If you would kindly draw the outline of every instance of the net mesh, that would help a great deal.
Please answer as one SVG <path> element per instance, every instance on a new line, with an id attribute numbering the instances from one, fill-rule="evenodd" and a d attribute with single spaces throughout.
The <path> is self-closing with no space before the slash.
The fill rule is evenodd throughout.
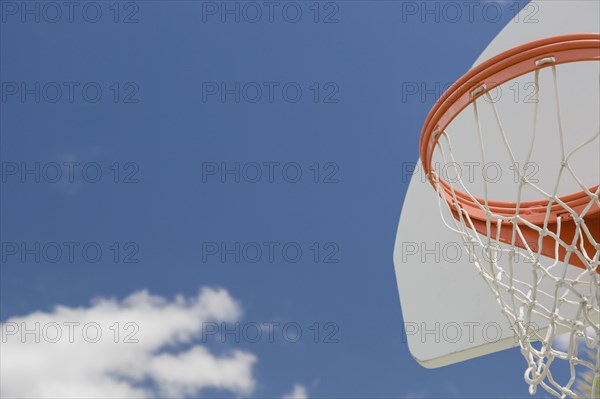
<path id="1" fill-rule="evenodd" d="M 451 183 L 441 183 L 438 171 L 432 171 L 429 176 L 438 194 L 440 212 L 445 225 L 460 236 L 479 273 L 493 294 L 514 331 L 523 356 L 527 363 L 525 378 L 533 395 L 539 385 L 556 397 L 600 397 L 600 290 L 598 268 L 600 247 L 585 217 L 590 210 L 599 205 L 600 187 L 590 191 L 590 186 L 578 178 L 571 161 L 580 154 L 581 148 L 598 145 L 600 130 L 568 151 L 565 144 L 556 66 L 534 71 L 535 99 L 532 137 L 526 143 L 526 160 L 520 165 L 527 165 L 531 158 L 533 149 L 540 134 L 538 130 L 540 73 L 551 73 L 553 84 L 552 94 L 558 132 L 561 158 L 555 161 L 561 164 L 553 190 L 544 189 L 527 177 L 525 166 L 516 169 L 518 175 L 514 214 L 510 215 L 495 213 L 488 204 L 488 183 L 484 178 L 482 200 L 478 201 L 460 177 Z M 495 103 L 489 92 L 469 104 L 474 116 L 480 161 L 486 164 L 486 148 L 484 144 L 484 131 L 490 128 L 482 126 L 480 114 L 482 106 L 491 107 L 495 126 L 514 165 L 518 164 Z M 548 200 L 545 222 L 540 225 L 533 224 L 519 211 L 525 189 L 533 189 L 539 199 Z M 566 176 L 572 177 L 587 199 L 587 204 L 576 211 L 563 202 L 558 195 L 561 180 Z M 558 204 L 576 223 L 575 234 L 572 241 L 566 243 L 561 234 L 561 217 L 557 217 L 555 230 L 548 228 L 550 208 Z M 485 233 L 477 232 L 471 217 L 461 204 L 457 195 L 458 191 L 466 194 L 485 215 Z M 436 149 L 444 164 L 457 163 L 452 149 L 451 134 L 448 129 L 440 134 Z M 549 258 L 541 255 L 542 240 L 551 237 L 555 246 L 555 257 Z M 525 227 L 537 232 L 539 239 L 537 243 L 527 242 L 523 231 Z M 499 237 L 506 228 L 510 230 L 510 243 L 500 241 Z M 583 266 L 579 268 L 569 264 L 570 257 L 577 257 Z M 559 260 L 558 251 L 561 246 L 566 252 L 563 260 Z M 481 102 L 486 95 L 489 101 Z"/>

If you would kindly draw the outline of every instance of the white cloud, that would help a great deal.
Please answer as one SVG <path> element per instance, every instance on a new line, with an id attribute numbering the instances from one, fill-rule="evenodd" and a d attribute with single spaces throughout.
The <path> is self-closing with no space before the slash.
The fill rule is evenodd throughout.
<path id="1" fill-rule="evenodd" d="M 288 393 L 289 394 L 284 395 L 282 399 L 307 399 L 308 397 L 307 391 L 305 387 L 304 386 L 299 384 L 295 384 L 293 388 L 292 392 Z"/>
<path id="2" fill-rule="evenodd" d="M 555 336 L 552 342 L 552 346 L 554 349 L 562 351 L 566 353 L 569 351 L 570 342 L 572 338 L 571 333 L 566 333 L 559 335 Z M 585 332 L 588 341 L 592 341 L 595 339 L 595 335 L 594 331 L 592 327 L 588 327 Z M 573 339 L 577 341 L 578 345 L 585 345 L 585 339 L 575 336 L 574 335 Z"/>
<path id="3" fill-rule="evenodd" d="M 257 358 L 251 353 L 239 350 L 217 355 L 198 343 L 204 322 L 230 322 L 240 320 L 242 307 L 224 290 L 204 288 L 195 297 L 178 296 L 171 301 L 144 291 L 137 292 L 121 301 L 103 298 L 97 299 L 88 307 L 73 307 L 57 306 L 50 312 L 35 312 L 25 316 L 12 318 L 2 324 L 2 335 L 0 367 L 0 397 L 48 397 L 75 398 L 98 397 L 140 398 L 162 396 L 177 397 L 198 396 L 203 388 L 222 389 L 239 396 L 250 394 L 257 385 L 252 372 Z M 87 342 L 96 340 L 96 331 L 98 326 L 102 334 L 95 343 Z M 23 334 L 24 329 L 37 330 L 36 334 Z M 70 328 L 68 323 L 80 323 Z"/>
<path id="4" fill-rule="evenodd" d="M 564 352 L 568 351 L 570 339 L 570 335 L 571 334 L 567 333 L 566 334 L 562 334 L 554 337 L 553 341 L 552 342 L 552 346 L 553 348 Z"/>

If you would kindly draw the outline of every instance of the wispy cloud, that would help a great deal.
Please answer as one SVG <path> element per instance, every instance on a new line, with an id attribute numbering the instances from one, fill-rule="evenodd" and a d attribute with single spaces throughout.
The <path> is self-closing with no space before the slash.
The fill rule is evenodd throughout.
<path id="1" fill-rule="evenodd" d="M 572 337 L 570 333 L 566 333 L 557 336 L 553 338 L 552 345 L 553 348 L 564 352 L 568 352 L 569 350 L 570 343 L 572 339 L 576 341 L 578 345 L 585 345 L 585 341 L 582 337 L 574 336 Z M 586 336 L 589 341 L 593 341 L 595 338 L 595 333 L 592 327 L 588 327 L 586 330 Z"/>
<path id="2" fill-rule="evenodd" d="M 282 399 L 308 399 L 308 395 L 307 390 L 304 386 L 299 384 L 295 384 L 293 388 L 292 392 L 289 393 L 283 396 Z"/>

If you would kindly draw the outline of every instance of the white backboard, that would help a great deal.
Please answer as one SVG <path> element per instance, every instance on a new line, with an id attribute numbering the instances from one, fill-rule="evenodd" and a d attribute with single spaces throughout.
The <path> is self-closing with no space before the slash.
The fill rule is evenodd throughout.
<path id="1" fill-rule="evenodd" d="M 412 356 L 422 365 L 430 368 L 439 367 L 518 345 L 513 333 L 491 292 L 479 275 L 468 254 L 461 245 L 459 237 L 442 223 L 436 195 L 431 185 L 427 182 L 419 164 L 412 177 L 404 202 L 397 234 L 394 256 L 395 268 L 405 326 L 405 334 Z M 600 1 L 558 1 L 550 0 L 531 3 L 498 34 L 476 61 L 476 65 L 506 50 L 534 40 L 562 34 L 600 32 Z M 596 133 L 598 128 L 600 69 L 598 61 L 557 67 L 563 122 L 567 135 L 565 147 L 573 146 Z M 511 89 L 502 91 L 503 100 L 514 97 L 514 101 L 502 101 L 497 104 L 507 131 L 514 143 L 516 159 L 523 159 L 526 145 L 519 147 L 519 142 L 530 136 L 533 103 L 526 101 L 531 92 L 531 75 L 513 81 Z M 531 171 L 540 181 L 541 185 L 551 185 L 556 181 L 557 153 L 550 145 L 556 137 L 554 103 L 543 104 L 544 95 L 549 96 L 548 90 L 552 90 L 552 76 L 549 67 L 540 74 L 540 131 L 548 133 L 541 138 L 548 141 L 548 151 L 534 151 L 531 160 L 537 165 Z M 504 175 L 498 183 L 489 186 L 491 199 L 514 201 L 515 185 L 506 151 L 501 141 L 490 132 L 486 137 L 486 160 L 498 162 Z M 460 115 L 448 128 L 457 157 L 465 162 L 479 161 L 478 143 L 473 135 L 467 136 L 466 132 L 474 130 L 472 115 Z M 599 151 L 597 141 L 595 146 L 590 146 L 589 153 L 573 161 L 577 173 L 590 187 L 600 181 Z M 579 191 L 574 183 L 567 180 L 560 188 L 561 194 Z M 491 121 L 493 114 L 489 111 L 482 110 L 483 125 L 496 126 Z M 472 167 L 472 172 L 481 173 L 481 165 Z M 526 200 L 539 199 L 531 192 Z M 525 263 L 521 272 L 529 273 Z M 461 174 L 470 173 L 467 166 Z"/>

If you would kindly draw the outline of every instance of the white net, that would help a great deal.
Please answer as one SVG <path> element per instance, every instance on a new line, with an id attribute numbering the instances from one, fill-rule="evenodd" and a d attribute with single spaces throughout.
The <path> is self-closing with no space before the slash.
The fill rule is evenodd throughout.
<path id="1" fill-rule="evenodd" d="M 556 65 L 533 72 L 530 123 L 532 135 L 521 133 L 529 128 L 523 125 L 513 138 L 504 124 L 494 93 L 488 92 L 476 100 L 460 115 L 471 114 L 473 131 L 471 148 L 478 148 L 478 160 L 483 165 L 491 161 L 488 154 L 498 154 L 501 145 L 516 176 L 513 189 L 493 187 L 489 179 L 481 178 L 478 194 L 472 181 L 459 174 L 450 179 L 439 169 L 439 165 L 460 164 L 450 140 L 467 132 L 452 130 L 452 124 L 440 135 L 436 149 L 436 156 L 441 157 L 436 170 L 429 175 L 438 193 L 440 211 L 445 224 L 459 235 L 481 276 L 496 298 L 514 331 L 527 364 L 525 379 L 533 395 L 539 385 L 557 397 L 600 397 L 600 275 L 598 271 L 600 248 L 598 241 L 600 225 L 595 215 L 600 206 L 598 180 L 586 181 L 580 176 L 581 166 L 595 169 L 600 150 L 599 143 L 600 130 L 597 126 L 585 137 L 579 131 L 576 136 L 566 128 L 561 113 L 560 89 Z M 545 174 L 546 180 L 532 179 L 529 167 L 536 153 L 553 153 L 554 170 Z M 546 201 L 544 223 L 532 223 L 520 207 L 527 195 Z M 561 199 L 566 179 L 582 194 L 583 204 L 574 209 Z M 493 190 L 510 197 L 515 206 L 512 213 L 500 212 L 490 204 Z M 485 229 L 476 230 L 476 222 L 462 204 L 466 201 L 478 208 L 485 217 Z M 551 110 L 545 117 L 541 116 L 540 87 L 544 90 Z M 556 131 L 556 140 L 551 140 L 546 125 L 541 124 L 551 119 Z M 589 115 L 575 114 L 576 118 L 586 118 L 597 124 L 598 108 Z M 551 239 L 554 256 L 543 255 L 542 248 Z M 573 233 L 567 237 L 563 232 L 567 220 L 573 224 Z M 540 86 L 540 74 L 545 74 L 550 87 Z M 481 114 L 485 106 L 489 116 L 485 125 Z M 553 224 L 550 215 L 555 213 L 560 206 L 559 215 Z M 493 135 L 497 141 L 493 150 L 488 146 Z M 530 240 L 532 231 L 537 240 Z M 579 141 L 572 144 L 574 135 Z"/>

